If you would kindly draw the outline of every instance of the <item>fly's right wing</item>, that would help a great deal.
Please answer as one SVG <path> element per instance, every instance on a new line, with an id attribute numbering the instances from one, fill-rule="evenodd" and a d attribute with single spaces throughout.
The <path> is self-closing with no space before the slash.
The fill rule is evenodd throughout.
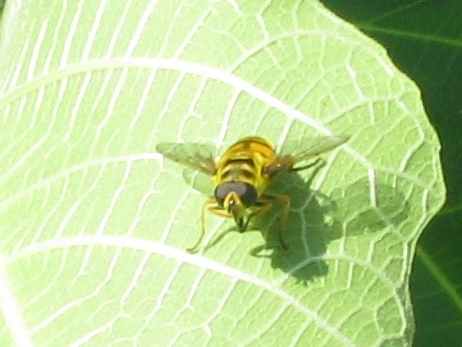
<path id="1" fill-rule="evenodd" d="M 156 151 L 161 154 L 166 158 L 179 163 L 206 174 L 212 177 L 216 172 L 216 166 L 212 154 L 214 150 L 212 146 L 203 144 L 185 143 L 159 143 L 156 147 Z"/>

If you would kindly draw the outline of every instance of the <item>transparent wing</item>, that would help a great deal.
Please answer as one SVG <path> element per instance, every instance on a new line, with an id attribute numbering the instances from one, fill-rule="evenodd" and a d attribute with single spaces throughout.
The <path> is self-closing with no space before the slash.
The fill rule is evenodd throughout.
<path id="1" fill-rule="evenodd" d="M 200 171 L 208 175 L 214 175 L 216 172 L 216 166 L 213 157 L 214 148 L 210 145 L 187 143 L 160 143 L 155 147 L 156 151 L 172 161 L 180 163 L 189 167 Z"/>
<path id="2" fill-rule="evenodd" d="M 281 152 L 281 156 L 287 155 L 291 155 L 294 159 L 295 163 L 297 163 L 316 156 L 329 151 L 339 146 L 347 141 L 351 137 L 348 135 L 333 135 L 331 136 L 319 136 L 303 140 L 294 141 L 290 141 L 283 145 Z"/>
<path id="3" fill-rule="evenodd" d="M 334 135 L 332 136 L 320 136 L 308 139 L 296 141 L 297 142 L 289 142 L 283 145 L 281 153 L 276 161 L 267 167 L 265 167 L 265 172 L 271 175 L 285 169 L 292 169 L 294 165 L 303 161 L 308 160 L 321 154 L 331 150 L 346 142 L 351 137 L 348 135 Z"/>
<path id="4" fill-rule="evenodd" d="M 186 183 L 193 187 L 196 190 L 210 197 L 214 196 L 213 195 L 214 189 L 214 182 L 210 176 L 200 171 L 188 167 L 183 170 L 183 177 Z"/>

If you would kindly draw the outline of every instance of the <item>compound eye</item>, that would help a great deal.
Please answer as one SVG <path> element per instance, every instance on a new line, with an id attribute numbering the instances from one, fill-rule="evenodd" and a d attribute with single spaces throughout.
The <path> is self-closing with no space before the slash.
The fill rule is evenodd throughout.
<path id="1" fill-rule="evenodd" d="M 255 188 L 247 183 L 243 182 L 226 182 L 217 186 L 215 190 L 215 198 L 220 206 L 223 206 L 224 200 L 229 193 L 232 192 L 236 193 L 239 197 L 243 205 L 247 207 L 255 205 L 257 201 L 257 192 Z"/>
<path id="2" fill-rule="evenodd" d="M 240 190 L 236 191 L 240 197 L 242 203 L 247 207 L 249 207 L 255 205 L 257 201 L 257 192 L 255 188 L 247 183 L 239 182 L 240 184 L 239 189 Z"/>
<path id="3" fill-rule="evenodd" d="M 214 193 L 215 198 L 219 206 L 223 207 L 225 198 L 230 191 L 228 185 L 228 183 L 222 183 L 217 186 Z"/>

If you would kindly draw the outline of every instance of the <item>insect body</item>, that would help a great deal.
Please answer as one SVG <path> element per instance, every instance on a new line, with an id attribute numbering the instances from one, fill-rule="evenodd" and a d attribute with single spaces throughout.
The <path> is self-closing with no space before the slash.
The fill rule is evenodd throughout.
<path id="1" fill-rule="evenodd" d="M 311 139 L 311 145 L 295 152 L 292 154 L 278 155 L 272 145 L 266 140 L 260 137 L 247 137 L 240 140 L 227 149 L 220 159 L 216 163 L 206 146 L 195 144 L 161 143 L 156 146 L 156 150 L 167 158 L 191 167 L 213 177 L 215 187 L 214 197 L 205 201 L 202 208 L 201 221 L 201 234 L 195 245 L 187 250 L 193 253 L 201 243 L 205 232 L 205 214 L 206 210 L 220 216 L 234 218 L 239 231 L 244 232 L 247 228 L 251 219 L 266 212 L 271 209 L 273 201 L 279 201 L 285 204 L 280 221 L 282 226 L 286 222 L 290 208 L 290 200 L 289 196 L 270 194 L 265 192 L 270 181 L 275 175 L 283 170 L 299 171 L 316 165 L 321 159 L 316 160 L 303 166 L 295 167 L 298 163 L 315 157 L 322 153 L 332 149 L 347 141 L 349 136 L 328 136 Z"/>

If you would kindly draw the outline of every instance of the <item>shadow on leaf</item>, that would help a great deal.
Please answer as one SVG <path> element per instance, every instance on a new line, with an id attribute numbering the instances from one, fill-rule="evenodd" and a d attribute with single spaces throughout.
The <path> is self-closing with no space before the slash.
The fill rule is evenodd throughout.
<path id="1" fill-rule="evenodd" d="M 347 237 L 354 237 L 370 233 L 374 233 L 384 230 L 388 227 L 396 227 L 407 219 L 409 212 L 409 206 L 403 195 L 395 188 L 383 183 L 377 183 L 371 191 L 370 184 L 367 178 L 360 179 L 353 184 L 349 186 L 336 189 L 328 196 L 310 189 L 310 181 L 306 182 L 297 174 L 289 172 L 283 172 L 275 179 L 270 188 L 274 193 L 287 195 L 291 197 L 292 206 L 288 221 L 283 229 L 279 224 L 279 219 L 282 206 L 277 206 L 269 213 L 261 217 L 255 225 L 261 231 L 266 242 L 252 251 L 253 256 L 270 258 L 272 267 L 280 269 L 301 283 L 306 283 L 317 277 L 325 276 L 328 271 L 328 265 L 324 258 L 328 243 L 334 240 Z M 314 170 L 312 177 L 313 179 L 320 167 Z M 288 246 L 284 249 L 283 244 Z M 375 201 L 371 202 L 373 196 Z"/>
<path id="2" fill-rule="evenodd" d="M 370 233 L 376 233 L 391 227 L 395 228 L 407 219 L 409 214 L 409 206 L 403 194 L 396 188 L 384 183 L 376 183 L 372 188 L 368 177 L 359 178 L 354 184 L 334 189 L 328 196 L 310 189 L 311 183 L 323 166 L 316 166 L 310 174 L 310 178 L 307 182 L 295 172 L 283 171 L 276 176 L 268 188 L 268 192 L 291 197 L 291 210 L 286 224 L 282 228 L 279 222 L 283 206 L 276 202 L 269 212 L 255 219 L 248 231 L 259 230 L 266 242 L 250 251 L 252 256 L 270 259 L 272 267 L 283 271 L 300 282 L 306 283 L 317 277 L 325 276 L 329 270 L 325 258 L 328 243 L 341 238 L 361 236 Z M 185 180 L 196 189 L 209 194 L 213 189 L 210 177 L 187 170 L 184 174 Z M 229 232 L 235 232 L 237 228 L 233 227 L 222 232 L 203 248 L 204 252 L 221 242 Z"/>

